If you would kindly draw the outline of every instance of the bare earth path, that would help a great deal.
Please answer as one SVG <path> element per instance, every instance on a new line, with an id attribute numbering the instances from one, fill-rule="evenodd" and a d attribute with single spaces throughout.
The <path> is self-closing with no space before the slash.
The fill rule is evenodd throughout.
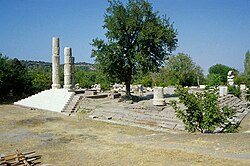
<path id="1" fill-rule="evenodd" d="M 236 134 L 193 134 L 183 133 L 175 134 L 156 132 L 134 127 L 119 125 L 103 122 L 83 119 L 78 117 L 68 117 L 58 113 L 46 111 L 28 109 L 11 105 L 0 105 L 0 154 L 5 154 L 13 152 L 16 148 L 22 151 L 29 151 L 34 150 L 43 157 L 39 160 L 44 164 L 77 166 L 78 165 L 170 165 L 250 165 L 250 133 L 241 133 L 250 130 L 250 116 L 248 115 L 242 123 L 241 132 Z"/>

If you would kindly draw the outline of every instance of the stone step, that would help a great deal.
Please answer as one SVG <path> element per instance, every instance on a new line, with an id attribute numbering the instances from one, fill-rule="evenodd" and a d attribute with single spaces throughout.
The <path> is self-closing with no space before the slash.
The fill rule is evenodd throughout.
<path id="1" fill-rule="evenodd" d="M 99 109 L 93 112 L 95 113 L 92 114 L 104 115 L 104 114 L 108 116 L 116 116 L 120 115 L 120 117 L 128 116 L 141 119 L 150 120 L 156 120 L 163 121 L 167 120 L 169 121 L 180 122 L 180 120 L 175 117 L 165 115 L 165 116 L 161 114 L 148 114 L 140 113 L 132 111 L 124 111 L 124 110 L 122 111 L 113 109 L 107 110 L 103 110 Z"/>
<path id="2" fill-rule="evenodd" d="M 21 100 L 14 103 L 16 105 L 20 105 L 22 106 L 34 108 L 48 110 L 58 112 L 62 112 L 65 106 L 71 100 L 74 95 L 74 92 L 69 92 L 68 90 L 62 89 L 49 89 L 51 90 L 46 90 L 39 93 L 31 96 L 27 98 Z"/>
<path id="3" fill-rule="evenodd" d="M 83 97 L 83 95 L 81 94 L 76 94 L 78 95 L 74 95 L 72 99 L 70 101 L 64 108 L 63 112 L 67 112 L 71 113 L 76 112 L 78 108 L 79 102 Z"/>
<path id="4" fill-rule="evenodd" d="M 229 94 L 228 95 L 221 97 L 219 97 L 218 101 L 228 100 L 229 99 L 236 96 L 233 96 L 235 95 Z"/>
<path id="5" fill-rule="evenodd" d="M 219 104 L 221 107 L 228 106 L 232 106 L 237 104 L 241 102 L 241 100 L 239 98 L 235 97 L 231 98 L 230 99 L 223 102 Z"/>
<path id="6" fill-rule="evenodd" d="M 160 127 L 162 127 L 172 129 L 185 130 L 185 128 L 184 124 L 180 123 L 176 123 L 168 122 L 169 121 L 165 122 L 166 121 L 162 122 L 158 122 L 157 126 L 158 125 Z"/>
<path id="7" fill-rule="evenodd" d="M 142 124 L 147 125 L 162 127 L 172 129 L 176 129 L 183 130 L 184 128 L 184 126 L 182 122 L 178 119 L 177 118 L 173 119 L 172 117 L 156 116 L 150 116 L 142 114 L 134 113 L 133 113 L 126 111 L 121 112 L 117 111 L 98 110 L 91 113 L 97 118 L 106 119 L 104 120 L 111 119 L 120 121 L 124 121 L 126 122 Z"/>

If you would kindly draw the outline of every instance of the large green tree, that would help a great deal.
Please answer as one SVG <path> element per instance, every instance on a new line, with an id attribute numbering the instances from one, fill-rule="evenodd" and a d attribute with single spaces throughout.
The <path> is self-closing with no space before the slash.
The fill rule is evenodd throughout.
<path id="1" fill-rule="evenodd" d="M 117 80 L 126 84 L 126 95 L 130 96 L 130 84 L 133 76 L 139 73 L 141 74 L 146 73 L 149 71 L 156 71 L 163 63 L 173 50 L 175 50 L 177 46 L 177 32 L 173 27 L 168 18 L 159 16 L 157 12 L 154 12 L 151 4 L 144 0 L 129 0 L 125 6 L 120 0 L 109 0 L 109 6 L 106 10 L 103 28 L 107 30 L 105 35 L 107 39 L 106 41 L 99 39 L 94 39 L 92 45 L 96 48 L 92 50 L 92 55 L 95 59 L 98 69 L 102 71 L 111 80 Z"/>
<path id="2" fill-rule="evenodd" d="M 18 59 L 14 58 L 15 59 L 10 59 L 4 56 L 0 53 L 0 103 L 4 102 L 8 101 L 6 102 L 14 101 L 28 95 L 30 93 L 32 84 L 31 85 L 31 80 L 29 76 L 26 68 L 21 63 Z"/>
<path id="3" fill-rule="evenodd" d="M 162 74 L 165 76 L 161 77 L 164 79 L 165 77 L 167 84 L 174 85 L 190 86 L 195 85 L 199 85 L 199 84 L 204 82 L 204 76 L 202 68 L 194 63 L 189 55 L 183 53 L 179 53 L 176 55 L 172 56 L 166 61 L 166 65 L 164 69 L 162 70 Z"/>
<path id="4" fill-rule="evenodd" d="M 240 73 L 236 69 L 226 66 L 227 65 L 218 64 L 211 66 L 209 69 L 209 74 L 208 76 L 212 74 L 214 74 L 221 77 L 219 78 L 221 79 L 220 81 L 224 84 L 228 83 L 227 82 L 227 77 L 228 71 L 232 70 L 232 72 L 233 70 L 235 74 L 236 74 Z"/>
<path id="5" fill-rule="evenodd" d="M 244 67 L 244 71 L 245 77 L 246 75 L 249 79 L 250 75 L 250 54 L 249 50 L 248 50 L 245 55 Z"/>

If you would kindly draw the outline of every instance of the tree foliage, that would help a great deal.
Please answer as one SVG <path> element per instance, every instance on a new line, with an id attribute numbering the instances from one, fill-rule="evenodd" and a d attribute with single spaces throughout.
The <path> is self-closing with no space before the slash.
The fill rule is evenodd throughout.
<path id="1" fill-rule="evenodd" d="M 15 59 L 10 59 L 0 54 L 0 99 L 0 103 L 10 101 L 14 101 L 28 95 L 30 93 L 32 84 L 31 85 L 31 80 L 28 74 L 27 70 L 21 63 L 18 59 L 14 58 Z"/>
<path id="2" fill-rule="evenodd" d="M 125 82 L 127 95 L 130 95 L 130 84 L 133 76 L 137 75 L 139 73 L 146 73 L 149 71 L 156 71 L 172 51 L 176 49 L 177 41 L 176 37 L 177 33 L 173 26 L 166 17 L 160 17 L 157 12 L 154 12 L 151 4 L 144 0 L 130 0 L 125 6 L 121 1 L 112 0 L 114 1 L 109 1 L 110 5 L 106 10 L 103 28 L 107 30 L 106 35 L 107 41 L 100 39 L 94 39 L 92 45 L 96 48 L 92 50 L 92 57 L 94 57 L 97 64 L 97 68 L 105 74 L 109 79 L 114 81 Z"/>
<path id="3" fill-rule="evenodd" d="M 221 76 L 218 74 L 212 74 L 214 73 L 208 75 L 207 83 L 208 81 L 207 87 L 208 89 L 212 87 L 217 87 L 222 84 L 221 81 Z"/>
<path id="4" fill-rule="evenodd" d="M 245 55 L 244 66 L 244 71 L 245 77 L 246 75 L 249 80 L 250 75 L 250 54 L 249 50 L 248 50 Z"/>
<path id="5" fill-rule="evenodd" d="M 231 94 L 232 94 L 237 97 L 240 98 L 241 93 L 240 86 L 234 86 L 236 85 L 232 86 L 228 86 L 228 93 Z"/>
<path id="6" fill-rule="evenodd" d="M 75 71 L 74 78 L 75 76 L 75 82 L 79 84 L 80 87 L 87 88 L 91 88 L 92 85 L 96 84 L 100 84 L 102 90 L 109 90 L 110 88 L 110 83 L 111 83 L 103 74 L 98 71 L 94 71 L 86 69 L 79 67 L 77 67 Z"/>
<path id="7" fill-rule="evenodd" d="M 32 86 L 32 93 L 37 93 L 47 89 L 49 89 L 51 88 L 52 80 L 52 73 L 51 68 L 49 68 L 39 65 L 41 66 L 34 66 L 28 70 L 31 78 Z"/>
<path id="8" fill-rule="evenodd" d="M 223 84 L 227 84 L 227 75 L 230 70 L 235 71 L 233 72 L 237 75 L 239 73 L 238 70 L 235 69 L 227 66 L 225 65 L 220 64 L 216 64 L 216 65 L 211 66 L 208 71 L 209 71 L 209 75 L 214 74 L 218 75 L 218 77 L 219 75 L 221 80 L 219 81 Z"/>
<path id="9" fill-rule="evenodd" d="M 76 68 L 75 73 L 75 82 L 80 84 L 78 85 L 81 87 L 87 88 L 91 88 L 91 85 L 94 85 L 96 82 L 96 72 L 94 71 L 89 71 L 83 70 L 79 68 Z"/>
<path id="10" fill-rule="evenodd" d="M 185 128 L 190 132 L 200 131 L 201 133 L 208 132 L 214 132 L 217 128 L 222 128 L 222 132 L 233 132 L 237 131 L 239 124 L 234 122 L 233 119 L 237 111 L 228 107 L 220 108 L 217 102 L 218 94 L 214 91 L 206 91 L 203 93 L 189 93 L 188 89 L 178 86 L 176 92 L 180 100 L 180 103 L 183 103 L 187 109 L 181 110 L 176 101 L 171 101 L 171 106 L 175 109 L 177 117 L 182 120 L 185 125 Z"/>
<path id="11" fill-rule="evenodd" d="M 237 85 L 244 84 L 249 85 L 249 77 L 246 75 L 242 73 L 240 74 L 235 76 L 234 81 L 235 84 Z"/>
<path id="12" fill-rule="evenodd" d="M 177 55 L 172 56 L 167 60 L 165 68 L 161 71 L 164 73 L 164 77 L 168 82 L 168 84 L 173 85 L 192 86 L 200 84 L 202 82 L 204 82 L 204 76 L 202 68 L 194 63 L 191 58 L 191 57 L 186 54 L 182 53 L 178 53 Z"/>

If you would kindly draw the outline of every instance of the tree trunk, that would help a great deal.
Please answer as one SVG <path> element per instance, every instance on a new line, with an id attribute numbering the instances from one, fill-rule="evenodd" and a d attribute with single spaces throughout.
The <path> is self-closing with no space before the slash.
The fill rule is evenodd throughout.
<path id="1" fill-rule="evenodd" d="M 125 82 L 126 88 L 126 97 L 131 98 L 130 87 L 132 77 L 131 74 L 133 72 L 130 71 L 128 72 L 127 73 Z"/>
<path id="2" fill-rule="evenodd" d="M 126 88 L 126 95 L 127 97 L 131 97 L 130 90 L 130 82 L 132 81 L 129 80 L 125 82 Z"/>

